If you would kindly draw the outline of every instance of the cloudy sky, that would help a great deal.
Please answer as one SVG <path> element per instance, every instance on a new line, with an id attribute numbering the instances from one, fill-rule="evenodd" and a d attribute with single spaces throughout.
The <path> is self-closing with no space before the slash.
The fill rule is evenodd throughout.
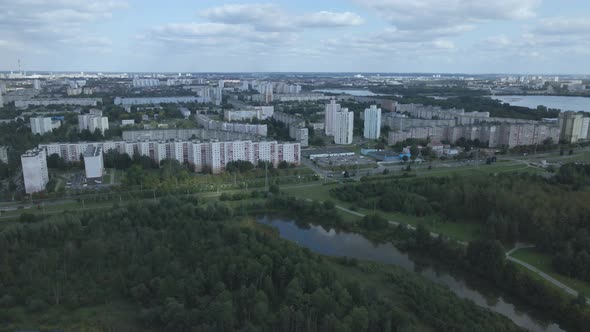
<path id="1" fill-rule="evenodd" d="M 180 72 L 287 71 L 405 72 L 519 73 L 557 73 L 590 74 L 590 0 L 496 0 L 492 1 L 458 0 L 335 0 L 259 1 L 167 0 L 0 0 L 0 70 L 16 69 L 19 57 L 26 70 L 109 71 L 163 71 Z"/>

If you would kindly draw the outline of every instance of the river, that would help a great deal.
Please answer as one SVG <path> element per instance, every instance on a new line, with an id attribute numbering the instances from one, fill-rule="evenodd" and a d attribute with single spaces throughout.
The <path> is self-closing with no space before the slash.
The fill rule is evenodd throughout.
<path id="1" fill-rule="evenodd" d="M 427 263 L 420 261 L 416 258 L 401 252 L 390 243 L 376 245 L 361 235 L 354 233 L 338 232 L 333 229 L 327 230 L 320 226 L 311 225 L 307 228 L 300 228 L 294 221 L 287 218 L 275 216 L 265 216 L 257 219 L 261 223 L 273 226 L 279 230 L 280 237 L 291 241 L 316 253 L 328 256 L 346 256 L 358 259 L 396 265 L 409 271 L 419 273 L 426 278 L 438 284 L 446 286 L 459 297 L 468 299 L 480 306 L 501 314 L 512 320 L 515 324 L 531 331 L 558 332 L 565 332 L 558 325 L 533 315 L 532 311 L 524 306 L 511 301 L 495 291 L 468 281 L 464 278 L 456 275 Z"/>
<path id="2" fill-rule="evenodd" d="M 558 96 L 543 96 L 529 95 L 525 96 L 515 95 L 509 95 L 505 96 L 495 96 L 491 97 L 504 103 L 508 103 L 514 106 L 521 106 L 536 109 L 540 104 L 548 108 L 557 109 L 564 111 L 583 111 L 590 112 L 590 97 Z"/>

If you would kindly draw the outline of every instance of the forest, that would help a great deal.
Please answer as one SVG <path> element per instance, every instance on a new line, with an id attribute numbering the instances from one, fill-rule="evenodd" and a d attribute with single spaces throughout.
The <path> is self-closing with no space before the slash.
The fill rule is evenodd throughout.
<path id="1" fill-rule="evenodd" d="M 336 198 L 367 208 L 377 207 L 384 211 L 394 211 L 417 216 L 425 216 L 441 222 L 449 222 L 458 221 L 475 223 L 481 226 L 483 237 L 507 243 L 513 243 L 517 241 L 533 243 L 541 250 L 552 256 L 557 271 L 566 275 L 584 280 L 590 281 L 590 193 L 590 165 L 566 164 L 559 168 L 555 176 L 548 179 L 537 175 L 519 174 L 486 175 L 463 177 L 459 176 L 382 182 L 367 182 L 357 185 L 349 185 L 335 188 L 330 191 Z"/>
<path id="2" fill-rule="evenodd" d="M 232 207 L 224 202 L 215 201 L 204 203 L 195 198 L 166 197 L 157 202 L 139 202 L 98 212 L 79 214 L 70 213 L 4 228 L 0 234 L 0 311 L 0 330 L 41 329 L 30 324 L 40 319 L 47 329 L 69 329 L 59 323 L 78 321 L 72 313 L 84 308 L 108 307 L 121 301 L 131 306 L 127 318 L 138 325 L 125 330 L 211 331 L 404 331 L 417 329 L 439 331 L 521 331 L 508 320 L 458 298 L 447 290 L 401 270 L 380 275 L 378 265 L 362 271 L 390 285 L 387 292 L 378 292 L 370 282 L 346 278 L 349 273 L 358 273 L 363 265 L 352 260 L 324 258 L 253 227 L 244 227 L 245 212 L 255 208 L 261 211 L 273 210 L 290 199 L 252 207 Z M 121 326 L 105 317 L 94 315 L 86 322 L 99 331 L 121 330 Z M 323 217 L 335 216 L 335 209 L 330 203 L 313 207 Z"/>

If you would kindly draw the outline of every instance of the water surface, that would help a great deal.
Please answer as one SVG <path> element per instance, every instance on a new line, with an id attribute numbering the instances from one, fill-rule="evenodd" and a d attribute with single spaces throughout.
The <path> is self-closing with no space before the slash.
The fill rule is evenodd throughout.
<path id="1" fill-rule="evenodd" d="M 390 243 L 375 245 L 361 235 L 354 233 L 338 232 L 333 229 L 327 230 L 320 226 L 311 225 L 307 228 L 300 227 L 291 219 L 275 216 L 263 216 L 258 219 L 259 222 L 276 227 L 279 231 L 280 237 L 291 241 L 316 253 L 328 256 L 345 256 L 364 260 L 397 265 L 409 271 L 415 272 L 436 283 L 447 287 L 460 298 L 468 299 L 480 306 L 501 314 L 512 320 L 515 324 L 531 331 L 559 332 L 564 331 L 556 324 L 535 316 L 532 310 L 523 305 L 515 303 L 495 291 L 439 268 L 400 251 Z"/>

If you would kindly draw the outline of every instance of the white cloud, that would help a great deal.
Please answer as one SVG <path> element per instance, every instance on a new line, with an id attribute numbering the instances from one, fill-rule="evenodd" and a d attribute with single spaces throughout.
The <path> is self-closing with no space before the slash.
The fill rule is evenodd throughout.
<path id="1" fill-rule="evenodd" d="M 538 21 L 537 25 L 533 28 L 533 32 L 537 34 L 552 35 L 576 35 L 581 34 L 588 35 L 590 32 L 590 21 L 586 18 L 551 17 L 553 18 L 545 18 Z"/>
<path id="2" fill-rule="evenodd" d="M 321 11 L 319 12 L 306 14 L 299 17 L 295 20 L 297 25 L 303 28 L 318 27 L 338 27 L 355 26 L 359 25 L 363 23 L 363 19 L 357 14 L 350 12 L 339 12 Z"/>
<path id="3" fill-rule="evenodd" d="M 540 4 L 541 0 L 505 0 L 485 1 L 463 0 L 450 0 L 443 2 L 439 0 L 357 0 L 393 25 L 400 29 L 409 30 L 422 30 L 448 28 L 472 24 L 484 21 L 497 20 L 529 19 L 535 16 L 535 10 Z"/>
<path id="4" fill-rule="evenodd" d="M 31 49 L 37 49 L 43 46 L 58 42 L 78 40 L 83 41 L 77 36 L 91 35 L 92 28 L 91 24 L 100 20 L 109 19 L 115 11 L 128 7 L 127 3 L 122 1 L 111 1 L 89 0 L 85 1 L 71 0 L 14 0 L 10 1 L 0 1 L 0 37 L 25 45 Z M 99 45 L 104 46 L 105 37 L 95 36 L 85 38 L 94 41 Z M 64 43 L 74 47 L 79 46 L 74 43 Z M 83 47 L 92 47 L 89 45 L 79 45 Z"/>
<path id="5" fill-rule="evenodd" d="M 301 30 L 307 28 L 329 28 L 355 26 L 362 24 L 363 20 L 359 15 L 351 12 L 341 12 L 323 11 L 306 13 L 299 15 L 295 15 L 288 13 L 279 6 L 274 4 L 266 3 L 254 3 L 252 4 L 229 4 L 217 7 L 206 9 L 200 12 L 200 16 L 210 21 L 219 23 L 232 24 L 247 24 L 253 26 L 256 30 L 265 31 L 288 31 Z"/>

